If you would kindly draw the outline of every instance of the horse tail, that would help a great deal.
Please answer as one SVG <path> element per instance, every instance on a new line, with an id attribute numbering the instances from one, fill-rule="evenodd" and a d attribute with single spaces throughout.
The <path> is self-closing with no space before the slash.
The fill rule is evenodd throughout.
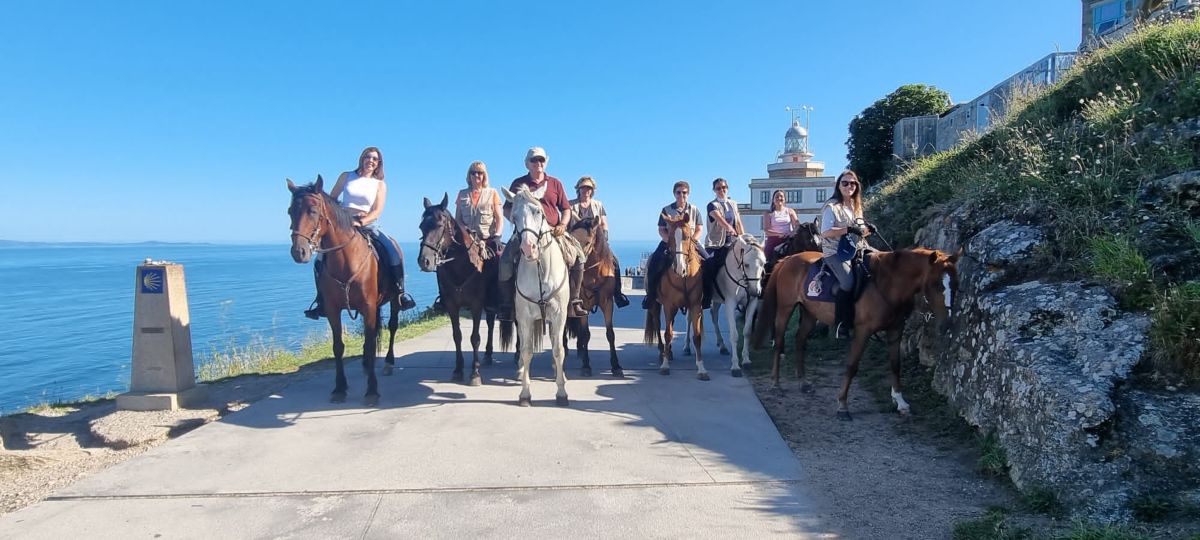
<path id="1" fill-rule="evenodd" d="M 574 317 L 567 318 L 565 329 L 568 339 L 574 339 L 580 334 L 580 322 L 585 319 Z"/>
<path id="2" fill-rule="evenodd" d="M 500 320 L 500 345 L 502 351 L 508 351 L 513 344 L 514 338 L 514 325 L 513 321 L 505 320 Z"/>
<path id="3" fill-rule="evenodd" d="M 644 330 L 643 343 L 647 345 L 657 345 L 659 337 L 661 311 L 659 302 L 652 302 L 646 312 L 646 317 Z"/>
<path id="4" fill-rule="evenodd" d="M 780 269 L 783 262 L 781 259 L 768 279 L 753 327 L 751 339 L 751 347 L 757 349 L 763 346 L 767 334 L 772 331 L 774 327 L 778 300 L 777 293 Z"/>

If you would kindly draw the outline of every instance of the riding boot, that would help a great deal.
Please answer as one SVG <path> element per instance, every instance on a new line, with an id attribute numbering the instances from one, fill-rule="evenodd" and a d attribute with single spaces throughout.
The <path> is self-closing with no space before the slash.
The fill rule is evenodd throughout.
<path id="1" fill-rule="evenodd" d="M 582 284 L 584 265 L 582 262 L 578 262 L 569 269 L 570 300 L 569 317 L 588 317 L 587 311 L 583 308 L 580 296 L 580 289 Z"/>
<path id="2" fill-rule="evenodd" d="M 392 271 L 395 281 L 400 301 L 400 309 L 407 311 L 417 306 L 414 300 L 405 290 L 404 283 L 404 274 L 403 265 L 392 265 Z"/>
<path id="3" fill-rule="evenodd" d="M 613 296 L 616 307 L 621 308 L 628 306 L 630 302 L 626 296 L 622 293 L 622 277 L 620 271 L 620 265 L 618 260 L 614 256 L 613 261 L 616 271 L 614 296 Z"/>
<path id="4" fill-rule="evenodd" d="M 642 308 L 648 310 L 657 302 L 657 293 L 658 283 L 664 270 L 662 261 L 666 257 L 657 249 L 651 256 L 647 263 L 645 281 L 644 279 L 645 295 L 642 302 Z"/>
<path id="5" fill-rule="evenodd" d="M 712 300 L 715 284 L 715 270 L 719 269 L 718 263 L 724 263 L 715 257 L 703 262 L 702 271 L 702 284 L 703 288 L 702 305 L 702 309 L 710 309 L 712 306 Z"/>
<path id="6" fill-rule="evenodd" d="M 850 331 L 853 327 L 854 313 L 854 306 L 853 293 L 850 291 L 844 291 L 839 289 L 836 294 L 835 303 L 835 338 L 842 340 L 850 338 Z"/>
<path id="7" fill-rule="evenodd" d="M 515 281 L 515 276 L 508 280 L 498 280 L 499 305 L 497 318 L 502 321 L 514 321 Z"/>

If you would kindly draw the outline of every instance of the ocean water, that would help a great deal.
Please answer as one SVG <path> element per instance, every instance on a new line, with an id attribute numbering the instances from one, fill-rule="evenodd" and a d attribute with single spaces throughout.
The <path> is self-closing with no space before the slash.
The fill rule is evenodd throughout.
<path id="1" fill-rule="evenodd" d="M 305 340 L 327 337 L 328 323 L 304 318 L 302 312 L 315 296 L 311 266 L 298 264 L 291 259 L 288 245 L 163 245 L 155 244 L 80 246 L 52 245 L 0 247 L 0 372 L 4 383 L 0 388 L 0 413 L 11 413 L 42 402 L 69 401 L 89 395 L 128 390 L 132 347 L 133 302 L 136 266 L 147 257 L 183 264 L 188 294 L 194 359 L 198 365 L 213 354 L 260 341 L 297 350 Z M 417 244 L 402 242 L 407 268 L 407 287 L 421 310 L 437 297 L 435 274 L 419 272 L 416 262 Z M 613 242 L 613 249 L 624 266 L 637 266 L 643 252 L 654 248 L 654 242 Z"/>

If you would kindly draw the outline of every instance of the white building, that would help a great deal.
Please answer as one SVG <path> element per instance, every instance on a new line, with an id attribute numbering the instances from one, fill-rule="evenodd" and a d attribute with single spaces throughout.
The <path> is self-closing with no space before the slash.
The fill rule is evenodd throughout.
<path id="1" fill-rule="evenodd" d="M 825 163 L 812 160 L 813 154 L 809 151 L 807 130 L 794 119 L 792 125 L 786 132 L 784 150 L 778 154 L 776 162 L 767 165 L 768 178 L 755 178 L 750 181 L 750 201 L 739 205 L 745 232 L 763 237 L 762 215 L 769 210 L 772 193 L 776 190 L 783 190 L 787 206 L 793 208 L 802 222 L 815 220 L 824 203 L 833 193 L 836 177 L 824 175 Z"/>

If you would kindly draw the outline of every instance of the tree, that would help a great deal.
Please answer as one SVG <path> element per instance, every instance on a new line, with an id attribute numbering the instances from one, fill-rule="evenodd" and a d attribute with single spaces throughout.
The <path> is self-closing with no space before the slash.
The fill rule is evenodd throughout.
<path id="1" fill-rule="evenodd" d="M 925 115 L 941 114 L 950 108 L 950 97 L 946 92 L 932 86 L 921 84 L 908 84 L 900 87 L 864 110 L 850 121 L 849 136 L 847 141 L 849 168 L 855 171 L 867 186 L 882 180 L 891 172 L 893 151 L 893 132 L 895 124 L 902 118 Z"/>

